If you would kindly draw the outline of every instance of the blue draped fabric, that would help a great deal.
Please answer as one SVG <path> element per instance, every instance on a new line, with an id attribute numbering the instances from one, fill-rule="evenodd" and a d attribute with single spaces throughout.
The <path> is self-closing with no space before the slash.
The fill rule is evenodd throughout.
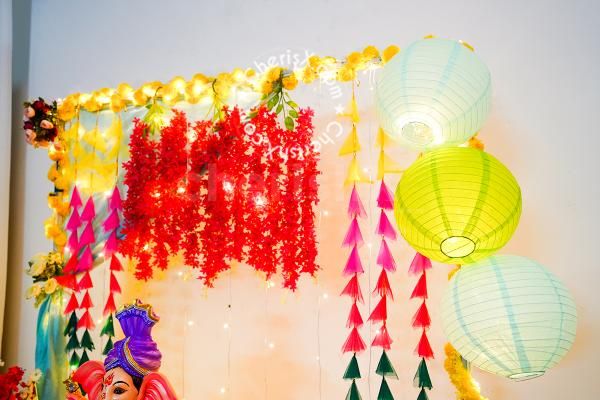
<path id="1" fill-rule="evenodd" d="M 62 302 L 63 294 L 61 290 L 57 290 L 56 292 L 46 298 L 40 306 L 38 313 L 36 336 L 36 343 L 35 362 L 36 368 L 42 372 L 42 376 L 38 384 L 38 395 L 41 400 L 56 400 L 65 398 L 65 388 L 63 382 L 68 377 L 69 371 L 68 361 L 64 350 L 65 346 L 65 339 L 63 335 L 63 331 L 65 327 L 65 321 L 62 312 L 63 306 Z"/>

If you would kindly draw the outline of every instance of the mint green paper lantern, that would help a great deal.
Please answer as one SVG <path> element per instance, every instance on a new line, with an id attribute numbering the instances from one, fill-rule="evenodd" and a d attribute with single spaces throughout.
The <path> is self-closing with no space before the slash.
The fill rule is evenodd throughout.
<path id="1" fill-rule="evenodd" d="M 486 66 L 473 51 L 457 41 L 440 39 L 423 39 L 414 43 L 399 53 L 383 68 L 376 86 L 375 100 L 378 117 L 382 128 L 390 135 L 406 146 L 421 151 L 425 151 L 441 147 L 458 145 L 463 143 L 480 130 L 489 112 L 491 97 L 491 79 L 489 71 Z"/>
<path id="2" fill-rule="evenodd" d="M 559 362 L 569 350 L 575 338 L 577 321 L 576 307 L 573 298 L 561 282 L 546 268 L 534 261 L 524 257 L 507 255 L 496 255 L 472 264 L 464 265 L 453 277 L 442 298 L 442 321 L 444 331 L 449 341 L 466 360 L 482 370 L 515 380 L 525 380 L 540 376 Z"/>

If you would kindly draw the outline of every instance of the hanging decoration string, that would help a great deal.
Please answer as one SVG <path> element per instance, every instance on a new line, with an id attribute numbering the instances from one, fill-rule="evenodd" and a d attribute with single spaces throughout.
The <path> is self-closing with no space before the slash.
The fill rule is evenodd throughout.
<path id="1" fill-rule="evenodd" d="M 370 183 L 369 178 L 364 175 L 364 171 L 360 166 L 356 155 L 361 149 L 356 126 L 360 119 L 357 108 L 354 89 L 355 71 L 353 71 L 352 80 L 353 84 L 352 97 L 349 117 L 351 122 L 351 131 L 339 151 L 339 156 L 351 155 L 352 159 L 349 168 L 348 174 L 345 180 L 345 185 L 352 185 L 351 195 L 349 200 L 348 213 L 351 222 L 344 239 L 342 245 L 352 249 L 343 271 L 344 276 L 352 276 L 341 294 L 351 297 L 352 304 L 346 325 L 351 331 L 342 348 L 343 353 L 349 352 L 353 354 L 342 379 L 353 381 L 346 396 L 346 400 L 360 400 L 361 398 L 356 381 L 361 375 L 357 358 L 357 353 L 364 351 L 367 347 L 358 330 L 364 323 L 357 304 L 364 301 L 358 277 L 364 273 L 358 249 L 365 243 L 358 222 L 358 218 L 366 218 L 367 214 L 357 191 L 357 183 Z"/>

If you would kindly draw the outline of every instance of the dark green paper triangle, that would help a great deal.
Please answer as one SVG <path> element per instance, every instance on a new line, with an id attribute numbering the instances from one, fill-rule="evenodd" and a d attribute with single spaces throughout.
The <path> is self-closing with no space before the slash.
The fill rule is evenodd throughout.
<path id="1" fill-rule="evenodd" d="M 394 400 L 394 398 L 389 387 L 385 378 L 385 376 L 382 380 L 378 395 L 377 400 Z"/>
<path id="2" fill-rule="evenodd" d="M 356 356 L 356 354 L 354 354 L 348 365 L 343 377 L 343 379 L 347 380 L 354 379 L 360 379 L 361 375 L 358 363 Z"/>
<path id="3" fill-rule="evenodd" d="M 112 341 L 112 337 L 111 339 L 110 336 L 105 346 L 104 347 L 102 354 L 106 356 L 109 352 L 114 346 L 114 345 Z"/>
<path id="4" fill-rule="evenodd" d="M 115 335 L 113 318 L 112 313 L 107 319 L 101 331 L 101 336 L 107 336 L 114 337 Z"/>
<path id="5" fill-rule="evenodd" d="M 397 373 L 392 365 L 390 360 L 387 354 L 384 350 L 380 359 L 377 366 L 376 373 L 377 374 L 383 377 L 398 379 Z"/>
<path id="6" fill-rule="evenodd" d="M 77 328 L 78 321 L 77 316 L 75 312 L 72 312 L 70 316 L 67 324 L 65 327 L 63 334 L 65 336 L 69 335 L 73 335 L 76 332 Z"/>
<path id="7" fill-rule="evenodd" d="M 81 348 L 83 348 L 92 351 L 95 349 L 95 346 L 90 335 L 89 330 L 86 329 L 82 337 L 81 342 Z"/>
<path id="8" fill-rule="evenodd" d="M 345 399 L 346 400 L 362 400 L 362 398 L 360 394 L 357 386 L 355 381 L 354 379 Z"/>
<path id="9" fill-rule="evenodd" d="M 70 336 L 70 337 L 66 345 L 65 350 L 67 352 L 73 351 L 74 350 L 80 348 L 80 344 L 78 340 L 77 335 L 73 334 L 75 335 Z"/>
<path id="10" fill-rule="evenodd" d="M 82 355 L 79 362 L 79 366 L 80 366 L 86 362 L 89 361 L 89 357 L 86 350 L 83 350 Z"/>
<path id="11" fill-rule="evenodd" d="M 422 388 L 417 398 L 417 400 L 429 400 L 426 392 L 424 388 Z"/>
<path id="12" fill-rule="evenodd" d="M 425 359 L 423 357 L 416 372 L 414 378 L 413 383 L 415 387 L 425 388 L 432 389 L 432 382 L 428 370 Z"/>
<path id="13" fill-rule="evenodd" d="M 76 368 L 79 366 L 80 360 L 80 359 L 76 351 L 74 351 L 70 359 L 70 365 L 72 368 Z"/>

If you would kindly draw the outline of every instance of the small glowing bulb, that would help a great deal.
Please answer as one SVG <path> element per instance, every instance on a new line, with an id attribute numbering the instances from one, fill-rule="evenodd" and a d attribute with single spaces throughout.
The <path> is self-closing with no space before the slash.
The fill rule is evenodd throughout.
<path id="1" fill-rule="evenodd" d="M 328 299 L 329 296 L 328 293 L 324 293 L 323 295 L 323 299 Z"/>
<path id="2" fill-rule="evenodd" d="M 230 327 L 228 323 L 225 323 L 223 326 L 224 329 L 229 329 L 229 327 Z"/>
<path id="3" fill-rule="evenodd" d="M 158 192 L 154 192 L 152 195 L 152 197 L 156 198 L 160 198 L 161 194 Z"/>
<path id="4" fill-rule="evenodd" d="M 106 257 L 105 256 L 105 253 L 102 251 L 98 253 L 98 256 L 102 258 Z"/>
<path id="5" fill-rule="evenodd" d="M 149 244 L 145 244 L 143 247 L 144 252 L 145 251 L 148 251 L 150 248 Z"/>
<path id="6" fill-rule="evenodd" d="M 176 274 L 180 277 L 184 276 L 183 275 L 183 272 L 181 271 L 180 271 Z"/>
<path id="7" fill-rule="evenodd" d="M 194 325 L 194 321 L 192 320 L 190 320 L 187 322 L 188 326 L 193 326 Z"/>
<path id="8" fill-rule="evenodd" d="M 223 187 L 226 192 L 232 192 L 233 190 L 233 186 L 229 181 L 228 183 L 227 181 L 223 183 Z"/>
<path id="9" fill-rule="evenodd" d="M 111 192 L 112 191 L 108 190 L 104 192 L 105 197 L 109 197 L 111 196 Z"/>
<path id="10" fill-rule="evenodd" d="M 223 387 L 220 388 L 220 393 L 223 394 L 225 394 L 226 393 L 226 389 Z"/>
<path id="11" fill-rule="evenodd" d="M 369 168 L 368 167 L 364 167 L 363 170 L 363 172 L 367 173 L 368 171 L 369 173 Z"/>
<path id="12" fill-rule="evenodd" d="M 197 139 L 197 135 L 195 131 L 189 131 L 187 134 L 188 141 L 191 142 L 195 142 Z"/>
<path id="13" fill-rule="evenodd" d="M 323 210 L 322 214 L 324 215 L 322 216 L 329 216 L 329 211 L 327 210 Z"/>
<path id="14" fill-rule="evenodd" d="M 69 253 L 71 250 L 69 246 L 65 246 L 64 251 L 66 252 L 64 253 Z"/>
<path id="15" fill-rule="evenodd" d="M 97 324 L 101 324 L 102 323 L 102 319 L 98 319 L 97 322 Z"/>
<path id="16" fill-rule="evenodd" d="M 261 207 L 265 205 L 266 204 L 266 200 L 262 197 L 261 196 L 257 196 L 255 199 L 255 204 L 259 207 Z"/>
<path id="17" fill-rule="evenodd" d="M 318 361 L 321 359 L 319 358 L 321 357 L 317 356 L 314 358 Z"/>
<path id="18" fill-rule="evenodd" d="M 178 194 L 182 194 L 185 193 L 186 189 L 185 187 L 178 187 L 177 192 Z"/>
<path id="19" fill-rule="evenodd" d="M 368 244 L 367 242 L 367 246 L 370 250 L 371 249 L 373 245 L 371 245 L 373 244 L 369 242 Z"/>
<path id="20" fill-rule="evenodd" d="M 273 342 L 270 342 L 268 346 L 270 349 L 274 349 L 275 345 Z"/>

